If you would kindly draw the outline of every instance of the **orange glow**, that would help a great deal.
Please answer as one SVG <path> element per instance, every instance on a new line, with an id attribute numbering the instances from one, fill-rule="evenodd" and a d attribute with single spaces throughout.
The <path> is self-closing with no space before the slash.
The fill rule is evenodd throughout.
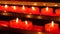
<path id="1" fill-rule="evenodd" d="M 35 7 L 32 7 L 32 10 L 35 10 Z"/>
<path id="2" fill-rule="evenodd" d="M 6 12 L 8 11 L 3 11 Z"/>
<path id="3" fill-rule="evenodd" d="M 54 27 L 54 21 L 52 21 L 51 24 L 52 27 Z"/>
<path id="4" fill-rule="evenodd" d="M 25 10 L 25 6 L 23 4 L 22 9 Z"/>
<path id="5" fill-rule="evenodd" d="M 25 22 L 26 26 L 28 23 L 26 20 Z"/>
<path id="6" fill-rule="evenodd" d="M 37 3 L 32 4 L 35 5 L 37 5 Z"/>
<path id="7" fill-rule="evenodd" d="M 16 18 L 16 23 L 18 23 L 18 18 Z"/>
<path id="8" fill-rule="evenodd" d="M 46 7 L 46 11 L 48 11 L 48 7 Z"/>
<path id="9" fill-rule="evenodd" d="M 5 9 L 6 8 L 9 6 L 5 5 Z"/>
<path id="10" fill-rule="evenodd" d="M 13 9 L 16 10 L 16 6 L 13 6 Z"/>

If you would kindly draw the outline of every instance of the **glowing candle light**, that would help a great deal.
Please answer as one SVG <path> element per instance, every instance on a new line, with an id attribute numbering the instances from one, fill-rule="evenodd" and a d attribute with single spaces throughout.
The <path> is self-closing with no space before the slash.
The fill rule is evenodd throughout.
<path id="1" fill-rule="evenodd" d="M 48 32 L 53 32 L 58 31 L 59 26 L 57 25 L 59 24 L 55 23 L 52 21 L 51 23 L 45 24 L 45 30 Z"/>
<path id="2" fill-rule="evenodd" d="M 46 7 L 46 11 L 48 11 L 48 7 Z"/>
<path id="3" fill-rule="evenodd" d="M 25 10 L 25 6 L 23 4 L 22 9 L 23 10 Z"/>
<path id="4" fill-rule="evenodd" d="M 13 6 L 13 9 L 16 10 L 16 6 Z"/>
<path id="5" fill-rule="evenodd" d="M 8 8 L 7 4 L 6 6 L 5 4 L 5 8 Z"/>
<path id="6" fill-rule="evenodd" d="M 47 8 L 42 8 L 41 10 L 41 14 L 44 15 L 52 16 L 53 14 L 53 8 L 45 7 Z"/>
<path id="7" fill-rule="evenodd" d="M 21 28 L 22 24 L 21 26 L 22 21 L 17 18 L 15 19 L 10 21 L 10 27 L 15 28 Z"/>
<path id="8" fill-rule="evenodd" d="M 33 7 L 29 8 L 29 14 L 40 14 L 40 11 L 38 7 Z"/>
<path id="9" fill-rule="evenodd" d="M 32 10 L 35 10 L 35 7 L 32 7 Z"/>

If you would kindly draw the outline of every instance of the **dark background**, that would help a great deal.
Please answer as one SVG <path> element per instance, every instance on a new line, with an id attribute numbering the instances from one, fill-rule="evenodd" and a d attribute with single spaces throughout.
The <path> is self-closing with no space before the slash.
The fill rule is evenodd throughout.
<path id="1" fill-rule="evenodd" d="M 0 0 L 1 1 L 25 1 L 36 2 L 56 2 L 60 3 L 60 0 Z"/>

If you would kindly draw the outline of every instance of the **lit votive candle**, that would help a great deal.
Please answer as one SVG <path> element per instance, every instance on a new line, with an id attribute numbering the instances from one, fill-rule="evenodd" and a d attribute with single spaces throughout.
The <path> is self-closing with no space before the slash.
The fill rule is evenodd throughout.
<path id="1" fill-rule="evenodd" d="M 29 10 L 29 8 L 23 5 L 24 6 L 20 7 L 19 12 L 21 13 L 28 14 Z"/>
<path id="2" fill-rule="evenodd" d="M 56 9 L 55 12 L 56 12 L 56 16 L 60 16 L 60 9 Z"/>
<path id="3" fill-rule="evenodd" d="M 15 19 L 10 21 L 10 27 L 13 28 L 22 28 L 20 27 L 22 22 L 22 21 L 17 18 Z"/>
<path id="4" fill-rule="evenodd" d="M 40 14 L 40 9 L 37 7 L 31 7 L 29 10 L 29 14 Z"/>
<path id="5" fill-rule="evenodd" d="M 56 23 L 55 23 L 52 21 L 51 23 L 45 24 L 45 31 L 50 32 L 54 32 L 58 31 L 59 27 L 60 26 Z"/>
<path id="6" fill-rule="evenodd" d="M 53 8 L 45 7 L 47 8 L 42 8 L 41 11 L 42 16 L 43 15 L 47 15 L 51 16 L 53 13 Z"/>

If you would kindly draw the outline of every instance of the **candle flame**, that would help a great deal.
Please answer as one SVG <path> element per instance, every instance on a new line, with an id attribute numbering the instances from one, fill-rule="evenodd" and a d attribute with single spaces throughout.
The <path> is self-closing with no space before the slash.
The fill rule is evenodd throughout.
<path id="1" fill-rule="evenodd" d="M 48 11 L 48 7 L 46 7 L 46 11 Z"/>
<path id="2" fill-rule="evenodd" d="M 51 24 L 52 28 L 54 25 L 54 21 L 52 21 Z"/>
<path id="3" fill-rule="evenodd" d="M 25 8 L 24 4 L 22 7 L 23 11 Z"/>
<path id="4" fill-rule="evenodd" d="M 32 7 L 32 10 L 35 10 L 35 7 Z"/>
<path id="5" fill-rule="evenodd" d="M 13 9 L 16 10 L 16 6 L 13 6 Z"/>
<path id="6" fill-rule="evenodd" d="M 9 6 L 5 5 L 5 9 L 6 8 Z"/>
<path id="7" fill-rule="evenodd" d="M 25 22 L 26 26 L 28 23 L 26 20 Z"/>
<path id="8" fill-rule="evenodd" d="M 16 18 L 16 23 L 18 23 L 18 18 Z"/>

